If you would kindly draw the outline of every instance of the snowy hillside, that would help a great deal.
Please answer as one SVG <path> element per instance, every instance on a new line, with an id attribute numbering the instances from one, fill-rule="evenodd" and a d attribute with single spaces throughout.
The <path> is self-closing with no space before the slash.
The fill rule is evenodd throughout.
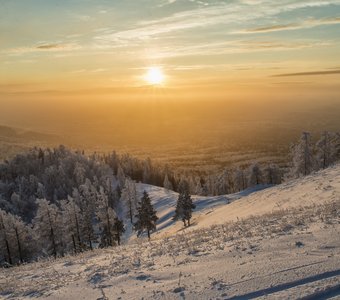
<path id="1" fill-rule="evenodd" d="M 316 205 L 331 201 L 339 200 L 340 194 L 340 165 L 328 169 L 300 179 L 269 188 L 269 186 L 260 186 L 248 189 L 239 193 L 229 195 L 212 197 L 194 196 L 192 197 L 196 206 L 193 216 L 192 226 L 186 230 L 193 230 L 217 224 L 222 224 L 229 221 L 233 221 L 253 215 L 260 215 L 283 209 L 305 206 Z M 168 236 L 180 231 L 184 228 L 182 221 L 173 222 L 172 218 L 174 214 L 178 194 L 174 192 L 158 187 L 141 184 L 138 187 L 141 194 L 144 189 L 148 192 L 158 213 L 159 218 L 156 235 L 159 236 Z"/>
<path id="2" fill-rule="evenodd" d="M 134 239 L 122 246 L 85 252 L 77 256 L 69 256 L 55 260 L 46 260 L 9 269 L 3 269 L 0 273 L 0 298 L 9 299 L 146 299 L 329 299 L 339 299 L 340 295 L 340 167 L 339 165 L 305 178 L 255 192 L 216 197 L 194 197 L 197 208 L 193 216 L 193 226 L 184 230 L 181 222 L 173 223 L 172 218 L 177 194 L 163 189 L 145 185 L 139 186 L 140 191 L 146 189 L 150 194 L 159 216 L 158 232 L 153 234 L 151 243 L 144 239 Z"/>

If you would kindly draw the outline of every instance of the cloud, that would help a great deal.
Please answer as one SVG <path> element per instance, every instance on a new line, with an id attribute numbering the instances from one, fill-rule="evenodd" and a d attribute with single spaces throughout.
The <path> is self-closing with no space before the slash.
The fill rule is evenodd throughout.
<path id="1" fill-rule="evenodd" d="M 94 73 L 99 73 L 107 71 L 107 69 L 102 68 L 98 68 L 96 69 L 81 69 L 75 70 L 70 72 L 70 74 L 74 74 L 87 73 L 85 74 Z"/>
<path id="2" fill-rule="evenodd" d="M 7 50 L 6 52 L 10 54 L 21 54 L 32 53 L 37 52 L 35 53 L 42 52 L 49 52 L 68 51 L 72 51 L 80 49 L 81 47 L 80 45 L 73 43 L 64 44 L 60 43 L 53 43 L 49 44 L 39 44 L 34 46 L 24 47 L 20 47 Z"/>
<path id="3" fill-rule="evenodd" d="M 36 47 L 36 49 L 45 50 L 57 49 L 61 49 L 65 47 L 65 45 L 61 44 L 43 44 L 45 45 L 40 45 Z"/>
<path id="4" fill-rule="evenodd" d="M 170 5 L 178 1 L 176 0 L 166 0 L 165 2 L 158 5 L 156 6 L 161 8 L 164 7 L 168 5 Z"/>
<path id="5" fill-rule="evenodd" d="M 333 18 L 315 19 L 309 19 L 299 23 L 280 24 L 262 27 L 252 28 L 244 30 L 234 32 L 234 33 L 239 34 L 263 33 L 270 32 L 279 31 L 290 30 L 294 30 L 306 28 L 310 28 L 318 26 L 327 25 L 340 24 L 340 17 L 331 17 Z"/>
<path id="6" fill-rule="evenodd" d="M 242 31 L 238 31 L 234 33 L 259 33 L 277 31 L 288 30 L 297 29 L 301 27 L 297 24 L 287 24 L 283 25 L 275 25 L 263 27 L 253 28 L 254 29 L 249 29 Z"/>
<path id="7" fill-rule="evenodd" d="M 271 18 L 280 14 L 304 8 L 317 7 L 340 4 L 340 0 L 326 1 L 305 0 L 293 4 L 291 0 L 272 1 L 264 0 L 239 0 L 203 6 L 196 1 L 197 7 L 193 9 L 177 12 L 169 16 L 151 20 L 146 20 L 137 22 L 129 28 L 118 30 L 109 29 L 98 34 L 93 38 L 104 46 L 104 44 L 137 44 L 142 41 L 164 37 L 171 33 L 180 31 L 204 28 L 211 26 L 232 24 L 236 26 L 249 22 Z M 279 24 L 247 30 L 241 33 L 250 33 L 285 30 L 298 28 L 302 24 Z M 333 19 L 323 19 L 321 24 L 332 24 L 340 22 L 337 17 Z M 309 20 L 302 26 L 317 26 L 317 21 Z"/>
<path id="8" fill-rule="evenodd" d="M 340 74 L 340 69 L 336 70 L 318 71 L 308 72 L 304 72 L 292 73 L 280 74 L 274 75 L 271 77 L 287 77 L 304 76 L 310 76 L 327 75 L 335 75 Z"/>
<path id="9" fill-rule="evenodd" d="M 269 41 L 241 40 L 238 41 L 222 42 L 184 46 L 174 46 L 170 49 L 159 49 L 157 53 L 149 53 L 154 58 L 169 58 L 173 57 L 196 56 L 206 56 L 230 54 L 243 53 L 277 51 L 282 51 L 297 50 L 306 48 L 325 47 L 331 44 L 328 42 L 311 41 L 309 40 L 305 41 L 293 42 Z"/>

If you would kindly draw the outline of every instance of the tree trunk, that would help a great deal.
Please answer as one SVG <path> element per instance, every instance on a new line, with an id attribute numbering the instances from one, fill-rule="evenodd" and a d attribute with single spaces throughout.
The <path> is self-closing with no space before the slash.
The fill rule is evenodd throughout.
<path id="1" fill-rule="evenodd" d="M 6 248 L 8 256 L 8 260 L 9 264 L 13 265 L 12 264 L 12 257 L 11 255 L 9 243 L 7 239 L 6 230 L 3 219 L 1 216 L 1 226 L 0 228 L 4 230 L 4 238 L 6 246 Z"/>
<path id="2" fill-rule="evenodd" d="M 107 222 L 108 230 L 107 228 L 108 234 L 108 242 L 110 246 L 113 246 L 113 240 L 111 230 L 110 218 L 109 213 L 109 209 L 107 206 L 106 210 L 107 216 Z"/>
<path id="3" fill-rule="evenodd" d="M 76 224 L 77 237 L 78 241 L 78 245 L 81 251 L 81 242 L 80 235 L 79 224 L 77 214 L 75 210 L 75 206 L 74 207 L 74 212 Z M 72 204 L 75 205 L 74 203 Z"/>
<path id="4" fill-rule="evenodd" d="M 55 240 L 53 228 L 51 226 L 51 235 L 53 250 L 53 254 L 56 260 L 57 254 L 56 245 Z"/>
<path id="5" fill-rule="evenodd" d="M 129 201 L 129 211 L 130 221 L 132 225 L 133 223 L 133 219 L 132 204 L 130 199 Z"/>
<path id="6" fill-rule="evenodd" d="M 6 247 L 8 256 L 8 260 L 9 264 L 13 265 L 12 260 L 9 244 L 7 238 L 5 238 Z"/>
<path id="7" fill-rule="evenodd" d="M 88 238 L 90 249 L 90 250 L 94 250 L 93 249 L 91 238 L 90 233 L 88 234 Z"/>
<path id="8" fill-rule="evenodd" d="M 75 255 L 77 252 L 76 244 L 75 240 L 74 235 L 72 235 L 72 238 L 74 250 Z"/>
<path id="9" fill-rule="evenodd" d="M 50 228 L 51 238 L 52 240 L 53 254 L 56 260 L 57 255 L 56 244 L 55 240 L 54 231 L 52 225 L 51 219 L 49 211 L 47 212 L 49 221 Z"/>
<path id="10" fill-rule="evenodd" d="M 18 232 L 18 228 L 16 227 L 15 226 L 15 230 L 17 242 L 19 255 L 20 262 L 23 263 L 22 249 L 19 236 Z"/>

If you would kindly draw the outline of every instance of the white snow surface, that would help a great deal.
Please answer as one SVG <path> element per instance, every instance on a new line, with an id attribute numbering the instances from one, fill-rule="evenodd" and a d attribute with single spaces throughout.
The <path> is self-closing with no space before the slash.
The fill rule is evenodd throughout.
<path id="1" fill-rule="evenodd" d="M 193 216 L 192 225 L 188 230 L 193 230 L 230 221 L 235 221 L 242 218 L 246 218 L 252 215 L 259 215 L 287 208 L 322 204 L 331 201 L 338 200 L 340 196 L 340 167 L 339 165 L 306 177 L 288 182 L 277 186 L 257 186 L 235 194 L 211 197 L 196 196 L 192 196 L 193 202 L 196 206 Z M 176 202 L 178 197 L 177 193 L 158 187 L 143 184 L 139 184 L 138 188 L 141 194 L 145 190 L 149 193 L 159 218 L 155 235 L 164 236 L 168 236 L 183 230 L 183 224 L 180 220 L 174 224 L 172 218 L 175 212 Z"/>
<path id="2" fill-rule="evenodd" d="M 147 190 L 158 213 L 159 220 L 157 232 L 153 233 L 150 241 L 127 234 L 123 246 L 90 251 L 77 256 L 69 256 L 55 260 L 51 259 L 7 269 L 0 270 L 0 299 L 208 299 L 340 299 L 340 164 L 331 168 L 300 179 L 258 191 L 250 190 L 236 194 L 216 197 L 193 196 L 194 202 L 197 206 L 193 215 L 192 226 L 184 229 L 181 221 L 173 222 L 172 218 L 178 194 L 171 191 L 147 185 L 139 185 L 139 191 Z"/>

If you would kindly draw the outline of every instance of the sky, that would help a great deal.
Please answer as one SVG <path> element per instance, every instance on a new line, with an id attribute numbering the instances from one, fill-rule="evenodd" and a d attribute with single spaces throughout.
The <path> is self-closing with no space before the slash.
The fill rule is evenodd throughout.
<path id="1" fill-rule="evenodd" d="M 82 0 L 0 0 L 0 93 L 50 93 L 54 92 L 73 93 L 98 93 L 123 95 L 137 93 L 149 83 L 143 80 L 147 69 L 153 66 L 161 67 L 166 78 L 162 89 L 177 90 L 203 89 L 208 93 L 214 93 L 218 87 L 222 90 L 235 87 L 248 86 L 253 89 L 270 85 L 296 85 L 296 88 L 315 86 L 338 88 L 340 70 L 340 0 L 279 0 L 227 0 L 223 1 L 185 0 L 100 0 L 96 1 Z"/>
<path id="2" fill-rule="evenodd" d="M 0 0 L 0 124 L 23 127 L 44 129 L 53 123 L 63 127 L 65 132 L 72 126 L 79 128 L 94 128 L 107 127 L 108 132 L 141 113 L 141 109 L 122 105 L 122 103 L 163 103 L 162 107 L 143 107 L 146 117 L 135 126 L 138 130 L 146 123 L 156 119 L 165 123 L 181 114 L 182 118 L 193 117 L 198 121 L 208 116 L 207 120 L 233 118 L 238 114 L 243 114 L 246 120 L 254 111 L 269 110 L 268 117 L 274 116 L 271 111 L 286 111 L 286 116 L 297 110 L 303 111 L 315 102 L 314 111 L 333 111 L 340 99 L 340 0 L 210 0 L 95 0 Z M 155 79 L 158 85 L 144 79 L 152 66 L 161 70 L 164 81 Z M 163 104 L 177 100 L 182 106 L 165 107 Z M 213 100 L 222 101 L 223 105 L 212 105 Z M 192 103 L 183 106 L 185 100 Z"/>

